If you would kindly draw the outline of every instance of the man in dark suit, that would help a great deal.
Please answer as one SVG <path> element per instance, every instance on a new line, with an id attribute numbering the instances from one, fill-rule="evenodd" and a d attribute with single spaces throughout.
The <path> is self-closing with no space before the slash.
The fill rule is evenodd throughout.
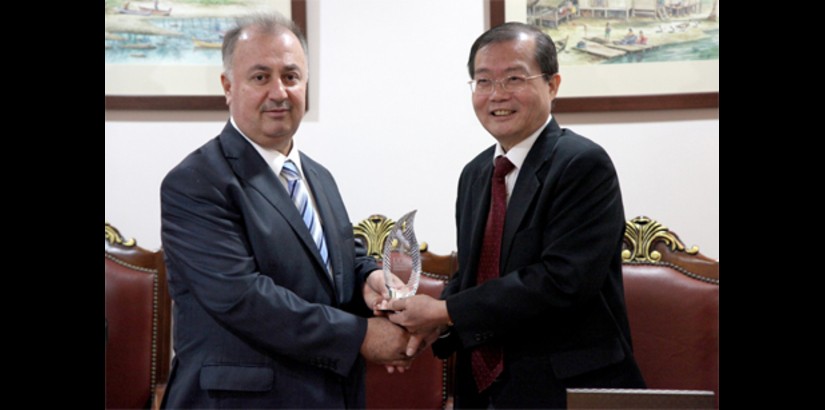
<path id="1" fill-rule="evenodd" d="M 435 354 L 444 358 L 457 351 L 455 402 L 456 408 L 566 408 L 566 387 L 644 388 L 644 382 L 634 359 L 624 299 L 620 254 L 624 227 L 623 207 L 618 179 L 610 158 L 599 145 L 558 125 L 550 112 L 560 84 L 555 46 L 549 37 L 534 27 L 519 23 L 507 23 L 482 34 L 473 45 L 468 64 L 476 116 L 498 142 L 467 164 L 460 176 L 456 211 L 459 269 L 438 300 L 422 295 L 390 303 L 396 313 L 389 318 L 414 333 L 407 353 L 411 355 L 432 342 Z"/>
<path id="2" fill-rule="evenodd" d="M 224 70 L 221 79 L 231 117 L 221 134 L 188 156 L 166 176 L 161 186 L 162 238 L 169 275 L 169 287 L 174 303 L 174 360 L 163 406 L 170 408 L 354 408 L 365 407 L 364 358 L 389 365 L 403 366 L 408 363 L 404 353 L 409 337 L 405 330 L 382 317 L 365 318 L 382 296 L 383 277 L 376 265 L 354 241 L 350 220 L 331 174 L 322 166 L 297 150 L 294 137 L 304 114 L 308 72 L 305 39 L 292 22 L 281 17 L 261 16 L 245 20 L 225 35 L 223 48 Z"/>

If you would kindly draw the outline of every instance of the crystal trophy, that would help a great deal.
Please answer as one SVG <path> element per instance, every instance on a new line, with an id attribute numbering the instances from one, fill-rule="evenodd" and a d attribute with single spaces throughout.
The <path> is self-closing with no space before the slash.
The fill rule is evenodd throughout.
<path id="1" fill-rule="evenodd" d="M 400 299 L 412 296 L 416 293 L 419 283 L 421 268 L 420 248 L 413 229 L 414 218 L 417 210 L 413 210 L 400 218 L 394 225 L 385 241 L 383 251 L 383 272 L 390 299 Z"/>

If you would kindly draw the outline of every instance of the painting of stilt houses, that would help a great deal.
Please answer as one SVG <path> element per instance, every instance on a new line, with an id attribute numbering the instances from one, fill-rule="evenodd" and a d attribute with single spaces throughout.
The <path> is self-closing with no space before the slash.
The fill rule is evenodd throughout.
<path id="1" fill-rule="evenodd" d="M 702 12 L 702 5 L 700 0 L 578 0 L 580 16 L 599 18 L 621 18 L 628 19 L 631 17 L 641 16 L 654 17 L 661 19 L 667 19 L 673 16 L 681 16 L 698 13 Z"/>
<path id="2" fill-rule="evenodd" d="M 560 63 L 576 65 L 583 64 L 603 64 L 718 59 L 718 0 L 526 0 L 527 23 L 539 27 L 553 38 L 556 43 Z"/>
<path id="3" fill-rule="evenodd" d="M 536 0 L 531 2 L 532 6 L 528 5 L 529 12 L 528 13 L 529 23 L 541 27 L 549 27 L 556 28 L 562 23 L 571 21 L 578 16 L 578 10 L 571 0 Z"/>

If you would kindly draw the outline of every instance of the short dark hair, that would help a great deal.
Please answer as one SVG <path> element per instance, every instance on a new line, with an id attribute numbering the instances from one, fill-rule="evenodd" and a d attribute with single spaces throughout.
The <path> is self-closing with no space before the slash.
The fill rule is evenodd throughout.
<path id="1" fill-rule="evenodd" d="M 532 35 L 535 40 L 535 59 L 539 66 L 542 72 L 548 75 L 555 75 L 558 71 L 558 63 L 556 47 L 552 39 L 545 33 L 536 27 L 531 25 L 517 22 L 509 22 L 490 29 L 477 38 L 471 48 L 468 66 L 470 78 L 474 78 L 475 62 L 475 57 L 478 50 L 487 45 L 493 43 L 503 42 L 515 40 L 522 34 L 527 34 Z"/>
<path id="2" fill-rule="evenodd" d="M 238 39 L 242 31 L 253 27 L 262 32 L 278 33 L 282 30 L 287 30 L 291 32 L 299 39 L 305 55 L 308 60 L 308 47 L 306 38 L 298 26 L 291 20 L 278 13 L 259 13 L 241 17 L 237 19 L 236 26 L 225 33 L 222 48 L 222 55 L 224 71 L 228 76 L 232 68 L 232 59 Z"/>

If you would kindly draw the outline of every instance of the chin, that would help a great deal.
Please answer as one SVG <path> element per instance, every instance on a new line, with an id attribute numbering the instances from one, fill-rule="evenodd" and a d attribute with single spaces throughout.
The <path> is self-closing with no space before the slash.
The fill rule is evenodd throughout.
<path id="1" fill-rule="evenodd" d="M 502 129 L 501 127 L 497 127 L 493 126 L 493 127 L 486 128 L 488 132 L 498 140 L 507 139 L 512 138 L 513 134 L 512 130 L 508 129 Z"/>

